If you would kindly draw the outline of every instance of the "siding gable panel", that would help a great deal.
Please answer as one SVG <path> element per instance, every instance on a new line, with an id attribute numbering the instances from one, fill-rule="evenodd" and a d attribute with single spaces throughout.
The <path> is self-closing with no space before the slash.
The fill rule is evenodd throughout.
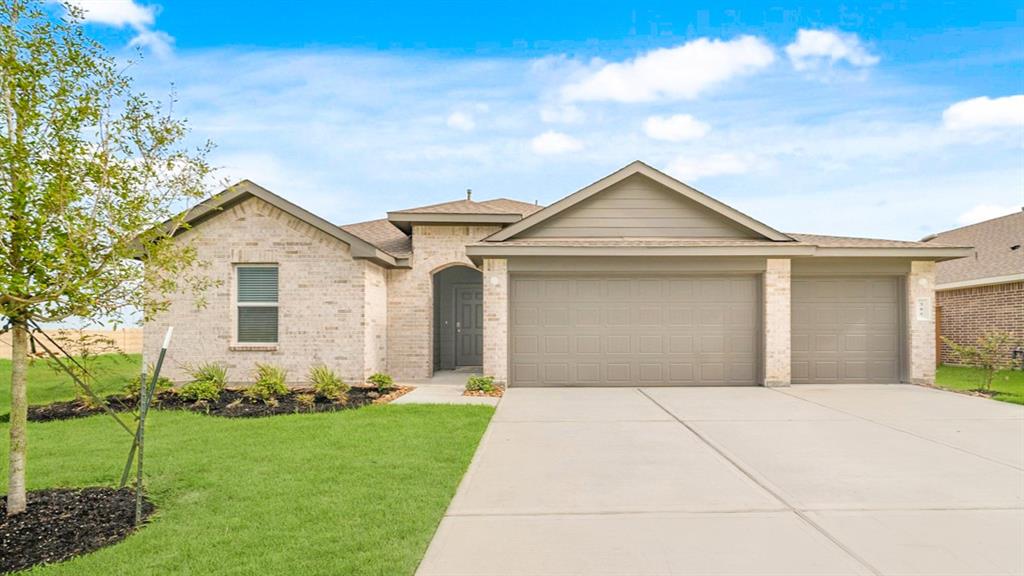
<path id="1" fill-rule="evenodd" d="M 662 185 L 640 174 L 631 176 L 570 208 L 533 227 L 523 231 L 519 236 L 524 238 L 651 237 L 684 238 L 760 238 L 755 233 Z"/>

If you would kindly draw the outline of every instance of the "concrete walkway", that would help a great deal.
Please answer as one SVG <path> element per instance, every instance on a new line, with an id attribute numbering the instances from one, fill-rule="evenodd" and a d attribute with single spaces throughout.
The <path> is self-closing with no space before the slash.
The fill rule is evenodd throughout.
<path id="1" fill-rule="evenodd" d="M 391 403 L 395 404 L 480 404 L 494 406 L 498 404 L 499 398 L 493 397 L 485 397 L 463 396 L 467 379 L 473 375 L 479 375 L 478 371 L 462 369 L 450 371 L 438 371 L 432 378 L 425 380 L 400 383 L 415 386 L 414 390 L 400 397 Z"/>
<path id="2" fill-rule="evenodd" d="M 506 394 L 417 573 L 421 575 L 770 575 L 965 575 L 1024 574 L 1024 407 L 913 386 L 886 386 L 808 386 L 779 389 L 750 388 L 634 389 L 512 389 Z"/>

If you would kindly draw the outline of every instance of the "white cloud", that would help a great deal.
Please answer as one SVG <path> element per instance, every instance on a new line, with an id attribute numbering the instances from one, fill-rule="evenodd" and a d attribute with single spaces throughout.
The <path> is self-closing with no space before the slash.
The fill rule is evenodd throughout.
<path id="1" fill-rule="evenodd" d="M 448 116 L 446 123 L 448 127 L 459 130 L 468 132 L 474 130 L 476 124 L 474 119 L 471 115 L 461 112 L 454 112 Z"/>
<path id="2" fill-rule="evenodd" d="M 130 26 L 136 29 L 142 29 L 152 26 L 155 21 L 156 7 L 137 4 L 132 0 L 70 0 L 70 3 L 84 10 L 84 21 L 118 27 Z"/>
<path id="3" fill-rule="evenodd" d="M 793 66 L 798 70 L 805 70 L 817 68 L 826 61 L 831 65 L 841 61 L 845 61 L 854 67 L 865 67 L 877 64 L 879 60 L 877 56 L 870 54 L 857 35 L 835 31 L 800 29 L 797 34 L 796 41 L 786 46 L 785 50 Z"/>
<path id="4" fill-rule="evenodd" d="M 948 107 L 943 113 L 943 124 L 948 129 L 957 130 L 988 127 L 1012 126 L 1017 127 L 1024 126 L 1024 95 L 1015 95 L 999 98 L 979 97 L 958 102 Z"/>
<path id="5" fill-rule="evenodd" d="M 988 204 L 979 204 L 960 215 L 957 220 L 960 225 L 968 225 L 973 224 L 1014 213 L 1021 210 L 1021 206 L 1008 206 Z"/>
<path id="6" fill-rule="evenodd" d="M 147 30 L 140 30 L 136 36 L 130 41 L 129 46 L 149 49 L 155 56 L 162 58 L 166 58 L 170 56 L 173 51 L 174 38 L 168 34 L 162 31 L 145 29 Z"/>
<path id="7" fill-rule="evenodd" d="M 546 123 L 555 123 L 574 124 L 582 122 L 586 119 L 585 113 L 577 106 L 570 104 L 563 104 L 561 105 L 553 105 L 543 106 L 540 112 L 541 120 Z"/>
<path id="8" fill-rule="evenodd" d="M 645 134 L 650 138 L 675 142 L 698 139 L 706 135 L 712 128 L 706 123 L 702 122 L 687 114 L 680 114 L 666 117 L 660 116 L 651 116 L 646 119 L 643 126 Z"/>
<path id="9" fill-rule="evenodd" d="M 536 154 L 547 155 L 559 154 L 568 152 L 577 151 L 583 148 L 583 143 L 575 138 L 563 133 L 549 130 L 537 136 L 531 140 L 531 148 Z"/>
<path id="10" fill-rule="evenodd" d="M 732 175 L 746 173 L 752 168 L 750 162 L 730 153 L 723 153 L 702 157 L 680 156 L 667 167 L 666 171 L 677 178 L 684 181 L 695 181 L 705 177 L 724 175 Z"/>
<path id="11" fill-rule="evenodd" d="M 167 58 L 172 51 L 174 40 L 169 34 L 152 28 L 155 23 L 158 6 L 137 4 L 134 0 L 66 0 L 70 3 L 82 9 L 84 22 L 110 26 L 118 28 L 132 27 L 137 33 L 128 46 L 146 48 L 160 58 Z"/>
<path id="12" fill-rule="evenodd" d="M 730 41 L 698 39 L 674 48 L 656 49 L 634 59 L 619 63 L 605 63 L 597 60 L 584 77 L 563 87 L 562 96 L 568 101 L 594 101 L 647 102 L 663 99 L 694 99 L 707 90 L 735 77 L 751 74 L 770 65 L 775 57 L 773 49 L 761 39 L 751 36 L 742 36 Z"/>

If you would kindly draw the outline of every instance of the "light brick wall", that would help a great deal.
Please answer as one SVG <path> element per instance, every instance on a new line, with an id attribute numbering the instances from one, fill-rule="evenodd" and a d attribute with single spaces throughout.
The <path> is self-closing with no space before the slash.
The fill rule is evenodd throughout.
<path id="1" fill-rule="evenodd" d="M 508 340 L 509 280 L 507 259 L 487 258 L 483 262 L 483 298 L 484 314 L 483 351 L 484 375 L 494 376 L 496 383 L 502 386 L 507 386 L 509 377 Z"/>
<path id="2" fill-rule="evenodd" d="M 364 335 L 364 289 L 367 275 L 366 262 L 353 260 L 348 245 L 256 198 L 251 198 L 183 233 L 177 240 L 194 243 L 200 259 L 210 264 L 207 274 L 221 283 L 204 294 L 208 306 L 197 310 L 195 299 L 188 293 L 178 295 L 168 310 L 144 327 L 144 354 L 146 362 L 155 362 L 166 327 L 173 324 L 175 332 L 163 373 L 176 381 L 186 380 L 185 365 L 211 361 L 221 362 L 228 366 L 230 381 L 237 383 L 250 383 L 256 362 L 273 363 L 288 370 L 290 384 L 303 383 L 310 365 L 323 361 L 349 382 L 361 382 L 366 370 L 363 361 L 366 350 Z M 279 265 L 279 343 L 273 350 L 233 350 L 236 314 L 234 265 L 240 263 L 275 263 Z"/>
<path id="3" fill-rule="evenodd" d="M 1010 349 L 1016 345 L 1024 345 L 1024 281 L 994 285 L 966 288 L 937 292 L 936 296 L 941 318 L 940 327 L 941 335 L 961 345 L 974 345 L 986 332 L 1001 331 L 1011 334 L 1013 340 L 1006 351 L 1006 359 L 1010 358 Z M 946 344 L 941 343 L 941 363 L 955 364 L 959 361 Z"/>
<path id="4" fill-rule="evenodd" d="M 387 338 L 388 308 L 387 270 L 373 263 L 364 261 L 365 267 L 365 310 L 364 333 L 364 361 L 363 374 L 364 378 L 376 372 L 388 373 L 387 360 Z"/>
<path id="5" fill-rule="evenodd" d="M 909 357 L 909 379 L 912 384 L 934 384 L 935 374 L 935 324 L 934 319 L 935 277 L 936 263 L 929 261 L 912 261 L 907 283 L 907 312 L 909 341 L 908 345 Z M 919 298 L 928 300 L 922 303 L 927 310 L 927 319 L 919 318 L 918 312 Z"/>
<path id="6" fill-rule="evenodd" d="M 394 269 L 388 271 L 388 326 L 387 333 L 388 369 L 394 378 L 407 381 L 429 379 L 433 372 L 433 274 L 455 263 L 475 268 L 466 255 L 464 247 L 498 231 L 498 226 L 413 225 L 413 253 L 410 269 Z"/>
<path id="7" fill-rule="evenodd" d="M 791 381 L 791 261 L 787 259 L 767 259 L 764 277 L 764 333 L 765 363 L 764 386 L 788 386 Z"/>

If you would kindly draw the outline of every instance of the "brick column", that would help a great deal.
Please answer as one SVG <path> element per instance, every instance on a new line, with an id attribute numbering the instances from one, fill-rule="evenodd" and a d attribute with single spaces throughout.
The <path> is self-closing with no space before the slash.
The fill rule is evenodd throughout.
<path id="1" fill-rule="evenodd" d="M 764 385 L 768 387 L 777 386 L 788 386 L 791 381 L 791 261 L 787 259 L 767 259 L 764 277 L 764 362 L 765 366 L 764 377 Z"/>
<path id="2" fill-rule="evenodd" d="M 909 343 L 907 347 L 909 359 L 908 376 L 912 384 L 934 384 L 935 376 L 935 321 L 934 317 L 935 279 L 936 262 L 931 261 L 912 261 L 910 274 L 907 281 L 907 310 Z"/>
<path id="3" fill-rule="evenodd" d="M 507 260 L 498 258 L 486 258 L 483 262 L 483 307 L 484 315 L 483 338 L 483 371 L 485 375 L 493 376 L 496 383 L 504 387 L 507 386 L 509 373 L 508 366 L 508 321 L 509 279 L 507 265 Z"/>

